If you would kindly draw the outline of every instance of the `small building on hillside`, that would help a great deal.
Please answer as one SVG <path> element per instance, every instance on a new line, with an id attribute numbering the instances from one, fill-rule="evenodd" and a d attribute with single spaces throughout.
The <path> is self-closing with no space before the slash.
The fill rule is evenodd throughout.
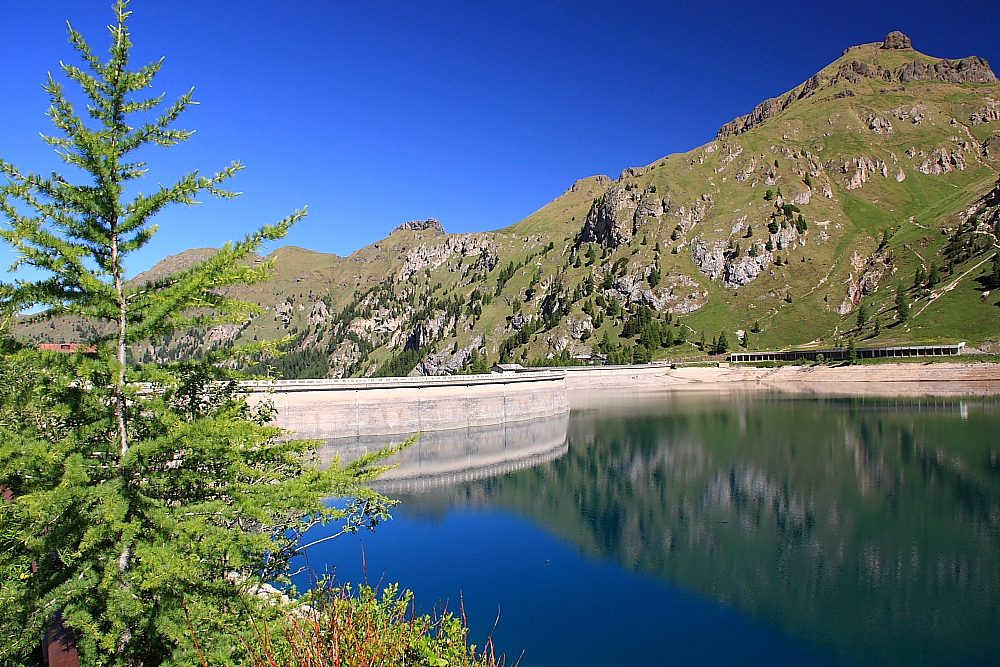
<path id="1" fill-rule="evenodd" d="M 54 351 L 68 353 L 73 353 L 83 348 L 83 352 L 88 353 L 96 353 L 97 349 L 96 345 L 93 344 L 89 345 L 78 343 L 43 343 L 38 345 L 38 349 L 46 351 Z"/>
<path id="2" fill-rule="evenodd" d="M 501 363 L 494 366 L 493 365 L 492 372 L 501 373 L 507 372 L 509 373 L 527 370 L 521 364 L 513 363 Z"/>

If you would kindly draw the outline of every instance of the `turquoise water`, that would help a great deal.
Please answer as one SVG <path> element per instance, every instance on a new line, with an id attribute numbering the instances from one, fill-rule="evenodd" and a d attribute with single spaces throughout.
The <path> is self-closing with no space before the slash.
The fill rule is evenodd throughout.
<path id="1" fill-rule="evenodd" d="M 469 473 L 431 480 L 417 468 L 409 480 L 405 465 L 387 488 L 401 500 L 392 520 L 373 533 L 341 537 L 310 550 L 310 565 L 317 570 L 335 566 L 342 581 L 364 580 L 362 546 L 369 581 L 396 581 L 415 591 L 422 610 L 465 607 L 473 642 L 481 645 L 492 631 L 496 647 L 524 666 L 741 664 L 756 665 L 1000 665 L 1000 473 L 1000 402 L 983 400 L 922 400 L 824 399 L 760 393 L 743 394 L 594 396 L 565 422 L 567 446 L 541 463 L 522 462 L 504 474 L 468 455 Z M 519 441 L 536 447 L 523 425 L 502 443 L 510 461 L 518 460 Z M 450 445 L 438 438 L 432 451 L 438 461 Z M 453 448 L 467 453 L 471 446 L 457 433 Z M 537 426 L 550 434 L 552 421 Z"/>

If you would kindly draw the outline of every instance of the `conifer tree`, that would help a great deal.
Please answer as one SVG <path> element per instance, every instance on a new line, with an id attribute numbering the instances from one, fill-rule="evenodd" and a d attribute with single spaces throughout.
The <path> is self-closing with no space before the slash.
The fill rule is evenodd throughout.
<path id="1" fill-rule="evenodd" d="M 860 329 L 864 327 L 867 323 L 869 317 L 868 312 L 867 306 L 862 302 L 859 306 L 857 314 L 857 328 Z"/>
<path id="2" fill-rule="evenodd" d="M 725 331 L 722 331 L 719 336 L 716 343 L 715 350 L 714 349 L 715 354 L 723 354 L 729 351 L 729 343 Z"/>
<path id="3" fill-rule="evenodd" d="M 906 321 L 909 316 L 909 308 L 910 308 L 905 289 L 902 284 L 897 286 L 895 302 L 900 322 L 901 321 Z"/>
<path id="4" fill-rule="evenodd" d="M 926 287 L 931 288 L 937 285 L 940 281 L 940 271 L 936 263 L 932 263 L 927 278 L 926 283 Z"/>
<path id="5" fill-rule="evenodd" d="M 673 331 L 671 326 L 665 322 L 661 324 L 661 347 L 670 347 L 675 344 Z"/>
<path id="6" fill-rule="evenodd" d="M 656 266 L 655 264 L 647 277 L 647 281 L 651 288 L 655 288 L 660 282 L 662 278 L 662 273 L 660 268 L 658 264 Z"/>
<path id="7" fill-rule="evenodd" d="M 224 288 L 266 280 L 272 266 L 246 267 L 239 262 L 267 241 L 281 238 L 304 210 L 224 247 L 207 260 L 174 275 L 139 284 L 127 282 L 126 259 L 149 242 L 157 230 L 150 220 L 170 204 L 194 204 L 200 195 L 235 196 L 221 187 L 243 167 L 238 162 L 210 177 L 189 172 L 171 185 L 126 199 L 127 186 L 147 171 L 135 153 L 146 146 L 170 147 L 192 136 L 172 125 L 194 101 L 190 91 L 155 116 L 163 97 L 139 98 L 161 68 L 163 60 L 131 70 L 128 0 L 118 1 L 109 57 L 103 62 L 76 30 L 69 29 L 70 40 L 85 66 L 62 65 L 65 75 L 83 88 L 92 121 L 82 118 L 53 76 L 44 84 L 52 102 L 49 114 L 60 135 L 45 138 L 71 168 L 89 175 L 89 183 L 75 184 L 63 174 L 39 175 L 0 160 L 7 184 L 0 186 L 0 209 L 7 222 L 0 235 L 16 252 L 15 266 L 33 267 L 49 277 L 0 285 L 0 320 L 33 308 L 39 317 L 78 316 L 106 324 L 94 354 L 41 353 L 0 337 L 0 374 L 19 378 L 16 393 L 0 388 L 0 484 L 16 495 L 3 509 L 4 548 L 0 552 L 0 571 L 15 573 L 0 590 L 0 664 L 30 664 L 44 627 L 60 618 L 72 630 L 83 665 L 195 664 L 200 650 L 209 662 L 230 663 L 241 649 L 224 629 L 246 613 L 265 617 L 276 610 L 254 593 L 263 582 L 281 581 L 306 529 L 315 522 L 347 518 L 347 531 L 384 519 L 388 502 L 363 485 L 381 470 L 376 463 L 392 448 L 323 473 L 314 468 L 308 442 L 286 440 L 280 430 L 267 425 L 274 414 L 267 400 L 250 406 L 236 381 L 215 364 L 222 355 L 166 369 L 130 369 L 128 347 L 175 330 L 242 320 L 260 307 L 225 295 Z M 324 507 L 321 498 L 335 495 L 354 497 L 345 510 Z"/>
<path id="8" fill-rule="evenodd" d="M 601 352 L 605 354 L 609 353 L 614 346 L 614 344 L 611 339 L 609 330 L 605 330 L 602 338 L 600 344 L 600 348 Z"/>

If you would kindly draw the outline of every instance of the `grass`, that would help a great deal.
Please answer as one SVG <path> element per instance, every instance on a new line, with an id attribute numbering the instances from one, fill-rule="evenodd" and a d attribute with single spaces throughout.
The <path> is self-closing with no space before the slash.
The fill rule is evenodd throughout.
<path id="1" fill-rule="evenodd" d="M 501 667 L 505 664 L 504 656 L 495 656 L 491 638 L 481 652 L 467 643 L 468 634 L 463 611 L 460 617 L 446 611 L 431 615 L 415 614 L 412 593 L 391 585 L 382 590 L 365 584 L 357 587 L 324 585 L 311 592 L 308 598 L 309 606 L 292 608 L 281 627 L 271 627 L 264 622 L 237 633 L 245 652 L 244 664 L 254 667 Z"/>

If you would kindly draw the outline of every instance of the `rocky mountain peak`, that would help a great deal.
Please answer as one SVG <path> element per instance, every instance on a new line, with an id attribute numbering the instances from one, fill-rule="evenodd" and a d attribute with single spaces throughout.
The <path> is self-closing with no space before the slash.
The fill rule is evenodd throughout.
<path id="1" fill-rule="evenodd" d="M 912 42 L 910 38 L 900 31 L 892 31 L 887 35 L 880 49 L 891 50 L 896 50 L 913 49 Z"/>
<path id="2" fill-rule="evenodd" d="M 721 127 L 716 136 L 717 140 L 728 138 L 754 129 L 799 101 L 820 91 L 846 81 L 852 84 L 868 79 L 882 84 L 894 82 L 906 84 L 916 81 L 933 80 L 956 84 L 969 83 L 997 83 L 998 79 L 985 59 L 973 55 L 957 60 L 942 59 L 932 64 L 925 59 L 917 58 L 891 70 L 877 63 L 877 57 L 870 63 L 853 59 L 851 54 L 861 47 L 851 47 L 846 50 L 835 73 L 826 71 L 818 73 L 796 88 L 782 96 L 766 100 L 755 107 L 751 113 L 737 118 Z M 886 50 L 913 50 L 911 39 L 899 31 L 892 31 L 878 49 Z M 856 91 L 849 89 L 835 93 L 840 96 L 856 96 Z"/>
<path id="3" fill-rule="evenodd" d="M 575 192 L 587 190 L 588 196 L 592 196 L 594 185 L 603 188 L 611 187 L 612 181 L 607 175 L 596 175 L 576 180 L 566 192 Z"/>
<path id="4" fill-rule="evenodd" d="M 402 224 L 393 230 L 393 232 L 406 230 L 419 231 L 430 230 L 438 234 L 446 234 L 443 226 L 439 221 L 433 218 L 425 220 L 410 221 Z"/>

